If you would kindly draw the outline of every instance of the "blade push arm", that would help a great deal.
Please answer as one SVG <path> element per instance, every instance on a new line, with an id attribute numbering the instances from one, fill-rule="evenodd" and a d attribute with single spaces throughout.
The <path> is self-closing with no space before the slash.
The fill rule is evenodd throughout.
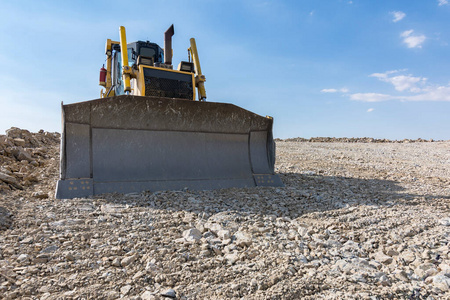
<path id="1" fill-rule="evenodd" d="M 198 89 L 199 99 L 201 101 L 205 101 L 206 99 L 206 92 L 204 82 L 206 81 L 205 77 L 202 73 L 195 40 L 196 39 L 192 38 L 190 40 L 191 48 L 190 46 L 189 50 L 192 56 L 195 67 L 196 75 L 195 80 L 196 78 L 196 85 Z"/>
<path id="2" fill-rule="evenodd" d="M 126 36 L 125 27 L 121 25 L 119 29 L 120 33 L 120 42 L 122 61 L 122 73 L 124 84 L 124 92 L 127 93 L 131 92 L 131 86 L 130 82 L 131 76 L 131 69 L 128 64 L 128 56 L 127 47 Z"/>

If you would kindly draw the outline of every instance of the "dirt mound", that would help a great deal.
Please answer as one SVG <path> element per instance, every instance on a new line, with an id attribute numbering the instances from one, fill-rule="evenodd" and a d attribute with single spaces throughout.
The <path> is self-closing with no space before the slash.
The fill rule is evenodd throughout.
<path id="1" fill-rule="evenodd" d="M 45 132 L 42 130 L 37 133 L 31 133 L 27 130 L 12 127 L 6 131 L 6 135 L 0 135 L 0 191 L 21 190 L 43 180 L 49 175 L 49 171 L 54 171 L 53 167 L 57 167 L 60 134 L 56 133 Z"/>
<path id="2" fill-rule="evenodd" d="M 0 135 L 0 196 L 2 200 L 0 203 L 0 231 L 8 228 L 12 225 L 15 212 L 21 205 L 21 201 L 24 197 L 37 198 L 45 198 L 52 197 L 58 172 L 59 163 L 59 148 L 60 134 L 56 133 L 46 132 L 42 130 L 37 133 L 33 133 L 23 129 L 12 127 L 6 131 L 6 135 Z"/>

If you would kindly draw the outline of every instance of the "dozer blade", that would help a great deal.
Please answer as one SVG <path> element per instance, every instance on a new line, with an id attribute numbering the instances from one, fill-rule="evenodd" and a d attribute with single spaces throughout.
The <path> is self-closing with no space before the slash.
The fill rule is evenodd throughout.
<path id="1" fill-rule="evenodd" d="M 56 198 L 86 197 L 99 194 L 112 192 L 125 193 L 146 191 L 191 189 L 202 190 L 235 187 L 270 186 L 283 186 L 281 180 L 274 172 L 275 148 L 272 136 L 272 119 L 263 117 L 231 104 L 193 101 L 167 98 L 132 96 L 125 95 L 65 105 L 62 105 L 63 131 L 61 145 L 61 156 L 60 179 L 57 185 Z"/>

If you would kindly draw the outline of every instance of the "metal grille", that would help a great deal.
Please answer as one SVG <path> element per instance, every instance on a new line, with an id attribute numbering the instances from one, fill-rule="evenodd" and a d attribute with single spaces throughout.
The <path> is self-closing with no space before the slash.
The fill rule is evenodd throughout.
<path id="1" fill-rule="evenodd" d="M 189 82 L 171 79 L 145 76 L 145 96 L 153 96 L 174 98 L 191 99 L 193 98 L 193 89 L 192 82 Z"/>

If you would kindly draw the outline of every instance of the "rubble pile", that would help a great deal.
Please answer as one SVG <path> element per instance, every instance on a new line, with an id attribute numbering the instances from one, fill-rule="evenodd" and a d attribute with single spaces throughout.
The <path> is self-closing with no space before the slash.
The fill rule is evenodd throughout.
<path id="1" fill-rule="evenodd" d="M 11 299 L 243 299 L 450 299 L 450 142 L 418 143 L 328 143 L 278 142 L 276 170 L 286 187 L 235 188 L 210 191 L 193 191 L 189 190 L 100 195 L 90 199 L 55 199 L 53 195 L 58 173 L 58 134 L 43 132 L 32 134 L 16 129 L 2 139 L 1 165 L 7 181 L 2 180 L 0 198 L 0 298 Z M 31 160 L 17 158 L 21 151 L 26 151 Z M 36 181 L 25 182 L 30 175 L 36 176 Z"/>
<path id="2" fill-rule="evenodd" d="M 41 131 L 33 134 L 26 130 L 13 127 L 6 131 L 6 135 L 0 135 L 0 192 L 19 189 L 22 190 L 26 187 L 28 187 L 50 175 L 49 170 L 53 175 L 57 165 L 60 134 Z"/>

